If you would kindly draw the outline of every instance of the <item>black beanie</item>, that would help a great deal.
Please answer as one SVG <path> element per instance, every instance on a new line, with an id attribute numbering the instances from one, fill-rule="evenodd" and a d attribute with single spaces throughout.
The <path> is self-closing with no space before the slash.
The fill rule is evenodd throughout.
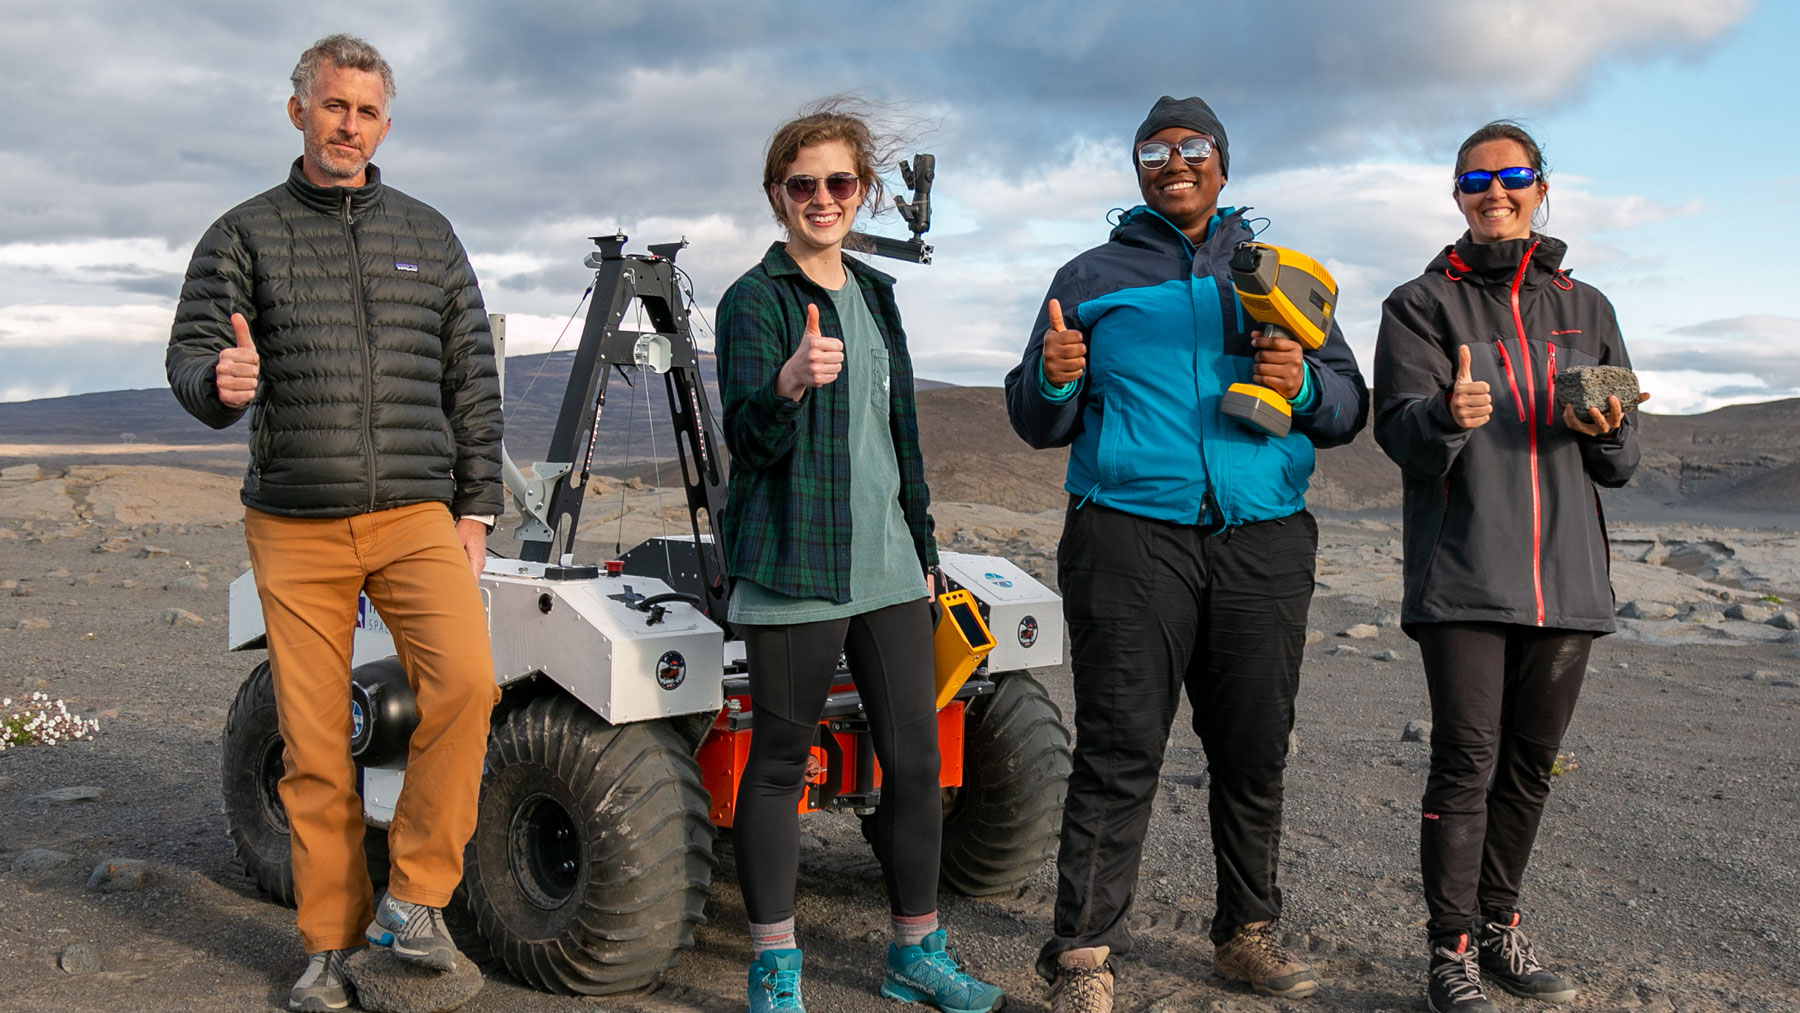
<path id="1" fill-rule="evenodd" d="M 1184 127 L 1213 136 L 1222 177 L 1228 177 L 1229 162 L 1228 141 L 1225 130 L 1210 106 L 1199 97 L 1179 99 L 1166 95 L 1158 99 L 1137 131 L 1133 144 L 1133 165 L 1136 166 L 1135 152 L 1137 147 L 1154 134 L 1169 127 Z"/>

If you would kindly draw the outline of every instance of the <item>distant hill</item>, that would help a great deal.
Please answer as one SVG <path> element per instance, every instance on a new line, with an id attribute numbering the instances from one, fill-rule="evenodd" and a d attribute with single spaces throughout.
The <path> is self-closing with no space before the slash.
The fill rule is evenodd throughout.
<path id="1" fill-rule="evenodd" d="M 1760 515 L 1800 518 L 1800 399 L 1728 407 L 1693 416 L 1642 415 L 1643 462 L 1628 488 L 1606 493 L 1608 516 L 1629 517 L 1674 509 L 1698 512 L 1721 523 L 1755 523 Z M 1011 430 L 1001 389 L 918 382 L 921 440 L 935 500 L 988 503 L 1028 512 L 1062 508 L 1066 450 L 1032 451 Z M 0 405 L 0 444 L 216 444 L 241 451 L 246 434 L 239 427 L 216 432 L 187 417 L 166 389 L 107 392 Z M 654 461 L 674 458 L 663 382 L 653 378 L 649 397 L 614 374 L 594 451 L 596 469 L 618 475 L 655 473 Z M 572 351 L 507 358 L 507 446 L 523 465 L 544 457 L 573 357 Z M 1309 500 L 1317 508 L 1342 511 L 1393 510 L 1400 505 L 1400 474 L 1365 429 L 1351 445 L 1320 453 Z M 702 372 L 715 413 L 719 405 L 713 356 L 703 355 Z"/>
<path id="2" fill-rule="evenodd" d="M 248 435 L 241 425 L 215 431 L 186 414 L 165 387 L 105 392 L 0 404 L 0 443 L 60 445 L 118 443 L 181 445 L 214 443 L 226 448 L 243 446 Z M 520 464 L 541 459 L 547 450 L 574 357 L 573 351 L 507 357 L 505 375 L 506 445 Z M 616 372 L 608 382 L 606 404 L 595 449 L 596 460 L 612 466 L 673 456 L 665 380 L 652 376 L 650 398 Z M 704 352 L 700 357 L 701 372 L 715 414 L 720 406 L 714 356 Z M 953 385 L 921 379 L 916 386 L 922 391 Z"/>

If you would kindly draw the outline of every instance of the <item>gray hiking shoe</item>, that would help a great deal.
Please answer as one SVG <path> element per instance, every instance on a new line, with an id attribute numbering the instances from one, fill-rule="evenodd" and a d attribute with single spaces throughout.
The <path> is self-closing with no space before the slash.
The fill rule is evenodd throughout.
<path id="1" fill-rule="evenodd" d="M 444 921 L 441 909 L 415 904 L 398 899 L 383 891 L 378 898 L 375 907 L 375 917 L 365 933 L 370 944 L 389 948 L 392 953 L 400 958 L 445 972 L 454 970 L 458 951 Z"/>
<path id="2" fill-rule="evenodd" d="M 288 1002 L 288 1009 L 308 1013 L 321 1013 L 348 1008 L 354 993 L 344 970 L 353 949 L 337 949 L 312 954 L 304 971 L 292 988 Z"/>

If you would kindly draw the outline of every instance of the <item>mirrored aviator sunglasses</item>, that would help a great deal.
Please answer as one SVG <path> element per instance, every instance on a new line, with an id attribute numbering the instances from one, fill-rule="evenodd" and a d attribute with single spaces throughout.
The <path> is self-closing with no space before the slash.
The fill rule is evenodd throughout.
<path id="1" fill-rule="evenodd" d="M 832 200 L 848 201 L 856 194 L 859 184 L 859 178 L 854 173 L 841 172 L 831 174 L 824 179 L 826 191 Z M 812 200 L 817 191 L 819 180 L 811 175 L 798 174 L 790 177 L 783 184 L 790 199 L 796 203 L 805 203 Z"/>
<path id="2" fill-rule="evenodd" d="M 1466 172 L 1456 177 L 1457 188 L 1464 194 L 1478 194 L 1486 192 L 1490 187 L 1493 179 L 1497 177 L 1505 190 L 1517 190 L 1529 187 L 1537 181 L 1537 172 L 1530 167 L 1518 166 L 1505 168 L 1496 171 L 1484 170 L 1474 170 Z"/>
<path id="3" fill-rule="evenodd" d="M 1206 161 L 1213 151 L 1213 141 L 1201 134 L 1184 139 L 1175 147 L 1163 141 L 1148 141 L 1138 147 L 1136 155 L 1138 163 L 1145 170 L 1158 170 L 1168 164 L 1173 153 L 1177 152 L 1189 166 L 1198 166 Z"/>

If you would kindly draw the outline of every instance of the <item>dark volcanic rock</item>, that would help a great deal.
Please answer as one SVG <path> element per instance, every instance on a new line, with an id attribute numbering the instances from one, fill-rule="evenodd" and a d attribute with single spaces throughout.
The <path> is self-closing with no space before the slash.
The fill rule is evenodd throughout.
<path id="1" fill-rule="evenodd" d="M 87 884 L 90 889 L 105 893 L 129 892 L 143 889 L 151 883 L 154 877 L 148 862 L 140 859 L 114 859 L 99 864 L 94 867 Z"/>
<path id="2" fill-rule="evenodd" d="M 485 979 L 467 956 L 459 956 L 454 971 L 440 972 L 401 960 L 385 949 L 368 947 L 352 955 L 347 966 L 347 973 L 356 989 L 358 1005 L 372 1013 L 440 1013 L 460 1008 L 482 988 Z"/>
<path id="3" fill-rule="evenodd" d="M 1626 413 L 1635 410 L 1638 404 L 1639 387 L 1636 374 L 1628 368 L 1615 366 L 1571 366 L 1559 370 L 1555 375 L 1556 399 L 1559 405 L 1573 407 L 1577 415 L 1585 418 L 1590 408 L 1608 409 L 1608 396 L 1617 396 Z"/>

